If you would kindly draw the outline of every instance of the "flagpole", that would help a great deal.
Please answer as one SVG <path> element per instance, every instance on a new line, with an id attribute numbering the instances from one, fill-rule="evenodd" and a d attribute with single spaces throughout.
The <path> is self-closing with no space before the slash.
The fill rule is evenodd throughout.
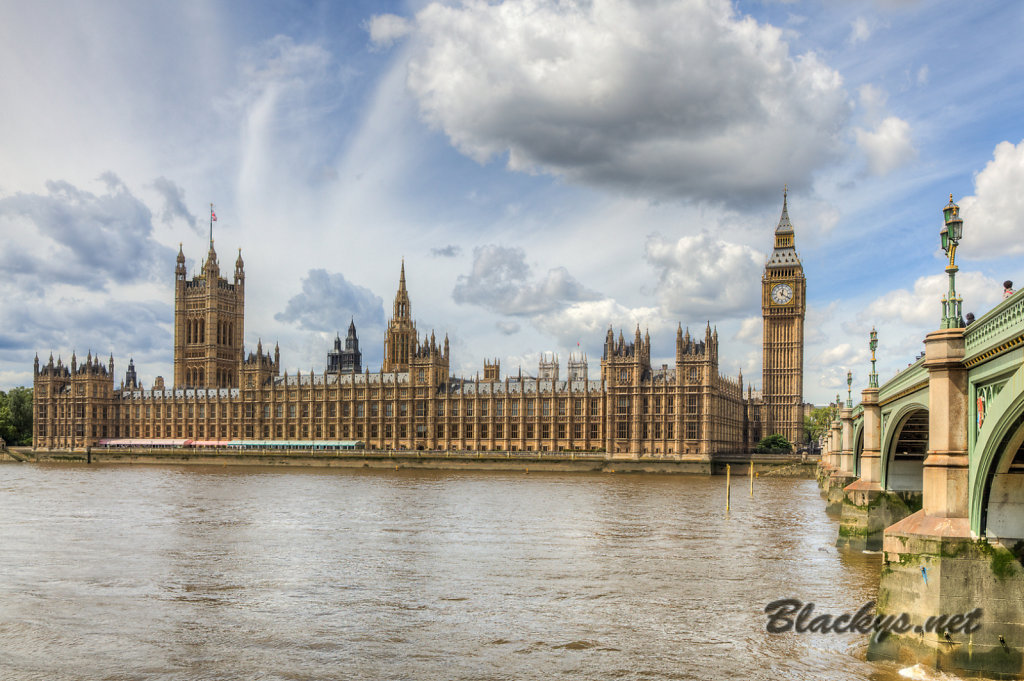
<path id="1" fill-rule="evenodd" d="M 210 207 L 210 243 L 212 249 L 213 241 L 212 233 L 213 211 L 213 205 L 211 202 Z"/>

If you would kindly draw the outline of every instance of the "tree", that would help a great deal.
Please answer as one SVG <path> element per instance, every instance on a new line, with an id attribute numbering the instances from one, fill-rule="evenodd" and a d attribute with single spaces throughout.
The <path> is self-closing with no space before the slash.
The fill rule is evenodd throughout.
<path id="1" fill-rule="evenodd" d="M 838 408 L 833 405 L 823 407 L 814 408 L 809 415 L 805 416 L 804 424 L 804 428 L 810 440 L 813 442 L 817 441 L 819 437 L 830 429 L 832 423 L 838 415 Z"/>
<path id="2" fill-rule="evenodd" d="M 754 451 L 757 453 L 779 453 L 792 451 L 792 445 L 782 434 L 773 434 L 764 438 L 755 446 Z"/>
<path id="3" fill-rule="evenodd" d="M 0 435 L 8 445 L 30 445 L 32 438 L 32 415 L 33 405 L 32 388 L 18 387 L 7 393 L 0 392 Z"/>

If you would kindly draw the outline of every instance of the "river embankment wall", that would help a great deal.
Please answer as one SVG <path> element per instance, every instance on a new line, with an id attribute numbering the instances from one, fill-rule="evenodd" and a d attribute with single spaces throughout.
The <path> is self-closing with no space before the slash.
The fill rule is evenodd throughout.
<path id="1" fill-rule="evenodd" d="M 286 466 L 348 468 L 521 471 L 639 473 L 703 475 L 725 474 L 727 463 L 733 475 L 741 476 L 749 474 L 752 459 L 754 474 L 775 474 L 790 477 L 814 478 L 814 464 L 776 458 L 732 458 L 728 461 L 697 459 L 673 459 L 608 457 L 602 454 L 566 452 L 547 453 L 498 452 L 359 451 L 261 450 L 195 449 L 93 448 L 86 450 L 23 450 L 18 458 L 25 461 L 56 463 L 248 466 Z"/>

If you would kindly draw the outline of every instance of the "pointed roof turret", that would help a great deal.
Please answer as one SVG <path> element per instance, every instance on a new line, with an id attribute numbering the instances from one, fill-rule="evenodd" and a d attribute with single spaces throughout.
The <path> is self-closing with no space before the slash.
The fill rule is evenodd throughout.
<path id="1" fill-rule="evenodd" d="M 399 286 L 395 297 L 393 309 L 393 320 L 404 319 L 411 320 L 411 306 L 407 290 L 404 265 L 404 257 L 401 264 Z"/>
<path id="2" fill-rule="evenodd" d="M 767 268 L 790 267 L 800 265 L 800 260 L 795 248 L 795 237 L 794 230 L 788 215 L 788 185 L 784 190 L 784 201 L 781 216 L 775 231 L 774 248 L 767 264 Z"/>
<path id="3" fill-rule="evenodd" d="M 133 358 L 130 358 L 130 362 L 125 374 L 124 385 L 132 388 L 137 387 L 138 383 L 137 375 Z"/>
<path id="4" fill-rule="evenodd" d="M 206 260 L 203 267 L 204 274 L 209 278 L 213 278 L 214 282 L 219 275 L 219 263 L 212 239 Z"/>
<path id="5" fill-rule="evenodd" d="M 788 215 L 788 184 L 784 188 L 784 202 L 779 222 L 775 231 L 776 234 L 780 234 L 787 233 L 792 234 L 794 231 Z"/>

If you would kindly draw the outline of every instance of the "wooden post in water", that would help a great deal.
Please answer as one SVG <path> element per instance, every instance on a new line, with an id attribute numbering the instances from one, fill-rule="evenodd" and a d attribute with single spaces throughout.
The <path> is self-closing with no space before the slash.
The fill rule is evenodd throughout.
<path id="1" fill-rule="evenodd" d="M 753 487 L 754 471 L 753 462 L 751 458 L 750 465 L 749 475 L 750 481 L 750 496 L 753 497 Z"/>
<path id="2" fill-rule="evenodd" d="M 730 509 L 731 482 L 731 465 L 727 464 L 727 479 L 726 502 L 726 511 L 728 512 Z"/>

